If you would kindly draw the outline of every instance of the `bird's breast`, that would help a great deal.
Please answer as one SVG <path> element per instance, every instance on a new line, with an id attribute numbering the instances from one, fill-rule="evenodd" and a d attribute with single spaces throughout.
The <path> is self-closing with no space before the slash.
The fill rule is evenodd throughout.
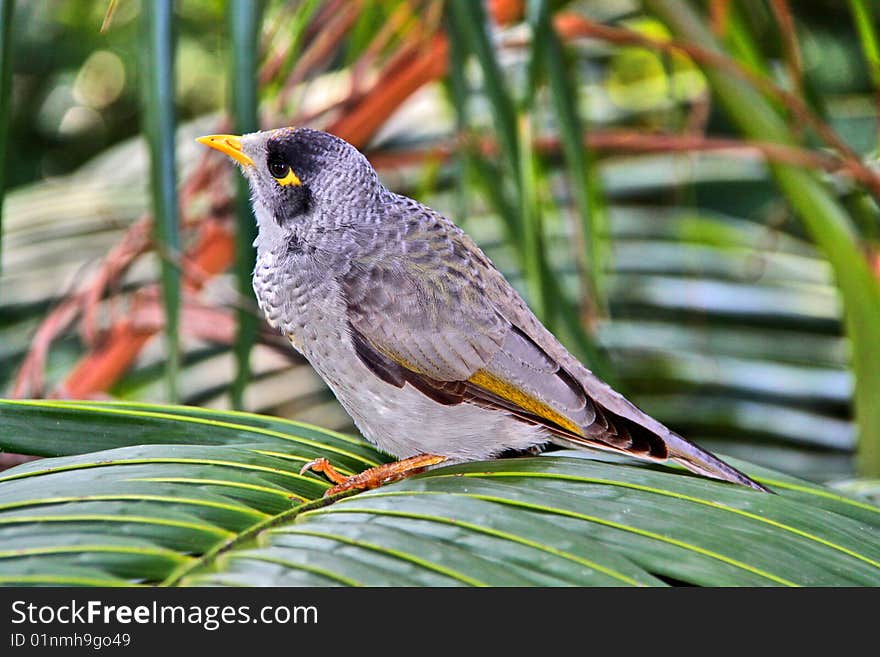
<path id="1" fill-rule="evenodd" d="M 304 258 L 292 258 L 287 254 L 281 255 L 268 251 L 258 254 L 253 277 L 253 286 L 258 303 L 269 324 L 287 336 L 296 349 L 311 359 L 310 354 L 321 357 L 327 344 L 337 343 L 347 337 L 344 305 L 339 287 L 334 277 L 328 272 L 320 272 L 314 263 Z"/>

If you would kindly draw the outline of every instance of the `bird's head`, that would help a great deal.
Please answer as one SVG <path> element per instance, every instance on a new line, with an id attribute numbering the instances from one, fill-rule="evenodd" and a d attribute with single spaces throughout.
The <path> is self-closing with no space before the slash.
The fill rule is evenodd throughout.
<path id="1" fill-rule="evenodd" d="M 224 153 L 238 162 L 249 182 L 260 231 L 274 234 L 300 230 L 305 223 L 318 224 L 325 230 L 338 227 L 353 216 L 361 216 L 362 212 L 347 212 L 348 209 L 360 210 L 379 195 L 382 187 L 373 168 L 358 150 L 343 140 L 328 133 L 306 128 L 283 128 L 242 135 L 212 135 L 199 138 L 199 142 Z"/>

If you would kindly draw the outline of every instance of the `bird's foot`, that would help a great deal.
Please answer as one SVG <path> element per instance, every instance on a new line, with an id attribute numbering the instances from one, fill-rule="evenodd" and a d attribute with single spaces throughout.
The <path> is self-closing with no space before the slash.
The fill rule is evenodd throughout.
<path id="1" fill-rule="evenodd" d="M 348 477 L 341 474 L 332 466 L 326 458 L 320 457 L 305 464 L 300 471 L 300 475 L 310 470 L 322 473 L 336 485 L 325 491 L 325 497 L 349 490 L 362 490 L 376 488 L 382 485 L 403 479 L 410 476 L 424 471 L 429 467 L 446 461 L 448 457 L 430 454 L 421 454 L 412 457 L 370 468 L 358 474 Z"/>

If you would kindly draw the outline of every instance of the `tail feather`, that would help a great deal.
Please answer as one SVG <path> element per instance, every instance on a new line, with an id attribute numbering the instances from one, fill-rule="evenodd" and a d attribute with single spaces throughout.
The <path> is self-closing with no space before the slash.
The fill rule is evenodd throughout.
<path id="1" fill-rule="evenodd" d="M 708 477 L 740 484 L 764 492 L 774 492 L 768 488 L 756 482 L 735 468 L 689 441 L 670 431 L 666 439 L 669 458 L 694 472 Z"/>
<path id="2" fill-rule="evenodd" d="M 764 492 L 772 492 L 767 488 L 712 454 L 661 425 L 656 430 L 634 420 L 597 407 L 597 411 L 606 416 L 608 426 L 606 430 L 593 437 L 613 449 L 638 457 L 658 461 L 673 460 L 696 474 L 749 487 Z"/>
<path id="3" fill-rule="evenodd" d="M 562 446 L 577 448 L 588 447 L 608 450 L 652 461 L 660 461 L 673 460 L 696 474 L 749 487 L 762 492 L 774 492 L 727 463 L 668 429 L 662 435 L 628 418 L 605 413 L 612 420 L 605 431 L 599 431 L 590 436 L 576 435 L 559 427 L 547 427 L 553 436 L 550 440 Z"/>

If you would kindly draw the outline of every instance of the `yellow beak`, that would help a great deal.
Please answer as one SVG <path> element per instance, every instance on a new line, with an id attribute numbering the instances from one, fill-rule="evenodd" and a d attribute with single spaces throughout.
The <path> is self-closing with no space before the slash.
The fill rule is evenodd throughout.
<path id="1" fill-rule="evenodd" d="M 215 149 L 229 156 L 245 166 L 254 166 L 255 164 L 252 159 L 243 152 L 241 140 L 240 136 L 220 134 L 199 137 L 196 141 Z"/>

